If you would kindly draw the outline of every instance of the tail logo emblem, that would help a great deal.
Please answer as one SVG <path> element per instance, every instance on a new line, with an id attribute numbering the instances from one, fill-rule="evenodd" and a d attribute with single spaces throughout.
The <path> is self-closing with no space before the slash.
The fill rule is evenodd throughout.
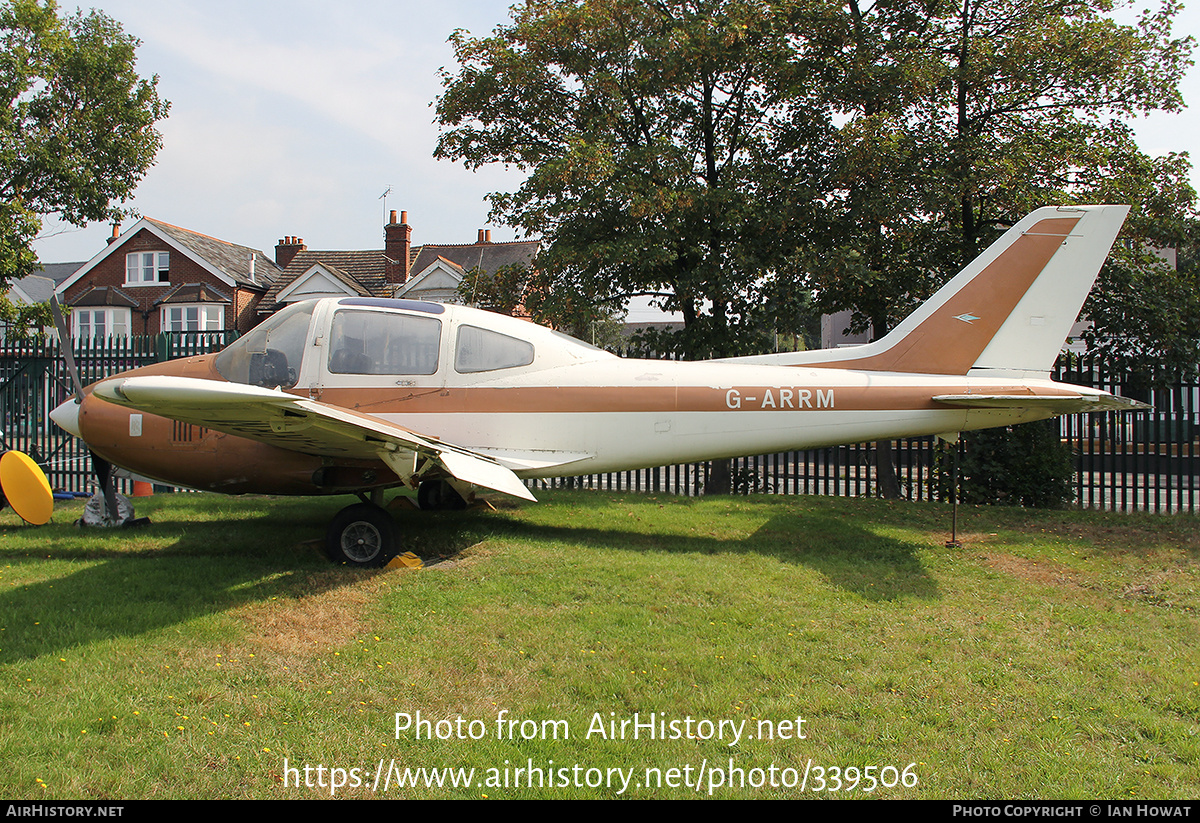
<path id="1" fill-rule="evenodd" d="M 955 316 L 955 318 L 966 323 L 971 324 L 975 320 L 980 319 L 980 318 L 969 313 L 965 313 L 960 315 Z"/>

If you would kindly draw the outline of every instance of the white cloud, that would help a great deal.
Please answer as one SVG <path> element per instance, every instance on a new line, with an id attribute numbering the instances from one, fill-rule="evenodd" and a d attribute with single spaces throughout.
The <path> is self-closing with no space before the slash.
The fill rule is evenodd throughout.
<path id="1" fill-rule="evenodd" d="M 523 176 L 494 166 L 471 173 L 458 164 L 432 159 L 438 135 L 430 105 L 441 92 L 437 69 L 454 64 L 447 37 L 458 27 L 482 36 L 508 19 L 509 0 L 439 0 L 438 4 L 379 0 L 349 0 L 336 4 L 315 0 L 87 0 L 122 23 L 126 31 L 140 38 L 139 72 L 160 75 L 160 94 L 173 103 L 169 119 L 163 124 L 164 146 L 132 205 L 143 213 L 235 242 L 267 249 L 284 234 L 300 234 L 315 248 L 369 248 L 380 244 L 385 213 L 379 195 L 391 185 L 386 207 L 408 211 L 416 242 L 473 242 L 476 229 L 487 226 L 486 192 L 515 189 Z M 1180 116 L 1158 115 L 1135 123 L 1143 149 L 1156 154 L 1193 148 L 1196 117 L 1190 111 Z M 63 234 L 37 243 L 38 254 L 47 261 L 84 260 L 103 248 L 107 226 Z M 1200 12 L 1185 7 L 1176 29 L 1178 35 L 1200 30 Z M 1185 96 L 1200 95 L 1196 71 L 1185 84 Z M 493 226 L 495 239 L 512 239 L 513 231 Z"/>

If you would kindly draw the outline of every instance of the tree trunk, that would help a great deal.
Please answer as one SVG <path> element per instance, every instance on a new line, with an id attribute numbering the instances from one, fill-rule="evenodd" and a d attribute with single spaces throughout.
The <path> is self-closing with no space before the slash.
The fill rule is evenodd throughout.
<path id="1" fill-rule="evenodd" d="M 712 460 L 708 475 L 705 481 L 704 491 L 705 495 L 728 495 L 731 491 L 731 463 L 729 459 Z"/>
<path id="2" fill-rule="evenodd" d="M 892 441 L 876 441 L 875 462 L 876 486 L 878 496 L 885 499 L 900 499 L 901 491 L 894 463 Z"/>

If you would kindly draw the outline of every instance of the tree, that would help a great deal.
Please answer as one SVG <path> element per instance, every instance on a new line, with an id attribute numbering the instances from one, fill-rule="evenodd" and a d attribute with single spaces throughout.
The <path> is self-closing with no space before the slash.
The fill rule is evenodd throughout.
<path id="1" fill-rule="evenodd" d="M 797 272 L 817 294 L 817 305 L 827 313 L 853 308 L 852 331 L 872 329 L 878 338 L 920 302 L 937 276 L 927 261 L 929 214 L 938 210 L 938 202 L 930 184 L 930 164 L 919 113 L 925 100 L 935 93 L 939 75 L 933 41 L 939 25 L 940 0 L 922 3 L 882 1 L 868 4 L 853 1 L 826 4 L 821 27 L 821 57 L 829 67 L 826 100 L 842 122 L 831 140 L 822 231 L 812 245 L 803 249 L 796 262 Z"/>
<path id="2" fill-rule="evenodd" d="M 797 219 L 816 194 L 795 171 L 828 125 L 815 102 L 806 99 L 807 62 L 796 58 L 789 23 L 804 11 L 798 3 L 739 0 L 531 0 L 513 10 L 513 23 L 480 40 L 458 31 L 451 37 L 460 69 L 444 75 L 445 91 L 436 108 L 443 129 L 436 155 L 463 161 L 470 168 L 501 161 L 530 172 L 517 192 L 492 194 L 493 218 L 544 237 L 538 264 L 559 291 L 593 296 L 609 310 L 621 308 L 630 296 L 648 295 L 685 318 L 674 348 L 688 358 L 760 352 L 774 325 L 762 315 L 762 296 L 805 224 Z"/>
<path id="3" fill-rule="evenodd" d="M 436 109 L 443 130 L 436 153 L 472 167 L 501 161 L 530 172 L 517 192 L 491 194 L 492 218 L 543 236 L 538 268 L 549 283 L 545 295 L 567 295 L 574 315 L 613 315 L 633 296 L 651 296 L 662 309 L 682 313 L 684 326 L 656 345 L 689 359 L 760 352 L 768 346 L 778 325 L 800 313 L 781 299 L 796 290 L 772 287 L 809 222 L 803 218 L 818 193 L 807 170 L 830 126 L 811 64 L 796 48 L 792 36 L 808 6 L 792 0 L 529 0 L 513 9 L 513 22 L 480 39 L 458 31 L 451 37 L 460 69 L 444 75 L 445 91 Z M 709 491 L 728 490 L 728 463 L 716 465 Z"/>
<path id="4" fill-rule="evenodd" d="M 142 80 L 135 71 L 137 39 L 124 33 L 117 21 L 98 11 L 61 18 L 54 0 L 4 0 L 0 10 L 0 134 L 0 284 L 31 272 L 35 260 L 30 244 L 41 227 L 40 215 L 54 214 L 75 225 L 122 217 L 124 204 L 151 165 L 162 141 L 154 123 L 166 116 L 170 104 L 157 97 L 157 77 Z"/>
<path id="5" fill-rule="evenodd" d="M 462 303 L 509 316 L 523 316 L 601 347 L 614 348 L 623 343 L 620 316 L 609 313 L 585 297 L 553 288 L 552 279 L 522 263 L 503 265 L 490 275 L 477 267 L 468 272 L 458 286 L 457 295 Z"/>
<path id="6" fill-rule="evenodd" d="M 1200 242 L 1200 223 L 1195 213 L 1196 194 L 1188 181 L 1190 166 L 1185 155 L 1174 154 L 1152 159 L 1139 152 L 1127 136 L 1118 132 L 1091 196 L 1097 202 L 1130 202 L 1135 206 L 1082 312 L 1092 323 L 1083 334 L 1090 354 L 1100 357 L 1111 371 L 1126 374 L 1126 393 L 1149 401 L 1148 390 L 1194 376 L 1200 364 L 1200 260 L 1196 259 Z"/>
<path id="7" fill-rule="evenodd" d="M 838 133 L 840 179 L 831 199 L 832 225 L 843 227 L 823 254 L 828 264 L 808 267 L 825 309 L 854 308 L 860 330 L 869 324 L 878 337 L 1032 208 L 1052 203 L 1095 202 L 1096 195 L 1139 204 L 1151 197 L 1149 186 L 1169 175 L 1147 174 L 1156 164 L 1139 152 L 1119 119 L 1154 110 L 1176 111 L 1183 105 L 1177 88 L 1193 44 L 1191 38 L 1171 39 L 1170 23 L 1180 7 L 1172 1 L 1130 26 L 1109 18 L 1110 0 L 963 0 L 953 3 L 934 0 L 912 15 L 911 4 L 881 0 L 865 11 L 852 1 L 831 17 L 844 32 L 832 53 L 851 69 L 831 90 L 846 121 Z M 1190 210 L 1195 194 L 1174 198 L 1177 216 Z M 1172 191 L 1180 195 L 1180 164 L 1175 161 Z M 1134 214 L 1124 236 L 1146 225 Z M 1160 218 L 1167 198 L 1159 196 L 1155 212 Z"/>
<path id="8" fill-rule="evenodd" d="M 515 316 L 521 313 L 524 308 L 531 272 L 525 264 L 517 263 L 503 266 L 490 275 L 477 266 L 469 271 L 459 284 L 457 291 L 459 299 L 465 304 L 474 306 L 509 316 Z"/>
<path id="9" fill-rule="evenodd" d="M 1052 203 L 1127 202 L 1135 206 L 1112 264 L 1107 267 L 1089 305 L 1093 318 L 1104 323 L 1130 306 L 1126 293 L 1133 280 L 1149 278 L 1147 248 L 1174 234 L 1193 212 L 1195 196 L 1186 182 L 1186 163 L 1179 157 L 1159 162 L 1140 153 L 1120 119 L 1151 110 L 1177 110 L 1182 104 L 1177 88 L 1193 44 L 1191 38 L 1172 39 L 1171 22 L 1180 7 L 1171 1 L 1128 26 L 1109 18 L 1109 0 L 989 0 L 929 1 L 915 13 L 912 4 L 882 0 L 865 9 L 852 0 L 831 13 L 832 59 L 844 66 L 844 82 L 830 87 L 846 121 L 838 133 L 837 185 L 830 200 L 831 246 L 801 262 L 825 310 L 854 309 L 854 330 L 869 328 L 879 338 L 1003 231 L 1035 207 Z M 1178 300 L 1160 318 L 1174 335 L 1195 300 Z M 880 444 L 880 487 L 896 494 L 886 444 Z M 1189 284 L 1174 280 L 1170 294 L 1181 297 Z"/>

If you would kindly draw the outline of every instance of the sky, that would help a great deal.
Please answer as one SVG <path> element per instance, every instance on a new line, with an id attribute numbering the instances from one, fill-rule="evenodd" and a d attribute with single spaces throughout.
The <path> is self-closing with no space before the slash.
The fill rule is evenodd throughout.
<path id="1" fill-rule="evenodd" d="M 438 69 L 455 65 L 448 37 L 458 27 L 483 36 L 507 18 L 508 3 L 495 0 L 438 0 L 434 2 L 343 0 L 337 4 L 312 0 L 204 0 L 95 0 L 83 7 L 103 10 L 143 43 L 138 52 L 138 74 L 159 76 L 159 96 L 171 102 L 170 116 L 159 125 L 164 145 L 129 205 L 140 214 L 271 253 L 284 235 L 301 236 L 312 249 L 382 248 L 387 209 L 407 211 L 415 242 L 472 243 L 479 228 L 493 228 L 492 240 L 516 240 L 514 231 L 488 223 L 487 192 L 515 188 L 522 179 L 516 172 L 493 167 L 473 174 L 460 165 L 432 158 L 437 139 L 433 105 L 442 88 Z M 35 249 L 43 262 L 85 261 L 104 248 L 111 226 L 93 225 L 84 230 L 48 222 Z"/>
<path id="2" fill-rule="evenodd" d="M 336 4 L 320 0 L 96 0 L 78 5 L 106 12 L 142 41 L 137 65 L 141 76 L 159 75 L 159 96 L 171 102 L 170 116 L 160 124 L 164 146 L 128 206 L 144 215 L 269 253 L 282 236 L 299 235 L 311 249 L 380 248 L 388 209 L 407 211 L 415 243 L 472 243 L 479 228 L 491 228 L 493 241 L 518 239 L 513 230 L 488 223 L 487 192 L 512 190 L 522 182 L 519 172 L 492 166 L 473 173 L 459 164 L 432 158 L 438 135 L 433 105 L 441 91 L 440 68 L 456 68 L 447 37 L 458 28 L 482 37 L 507 20 L 510 0 L 343 0 Z M 1152 154 L 1191 150 L 1194 164 L 1200 125 L 1200 71 L 1192 69 L 1182 93 L 1199 108 L 1176 115 L 1159 114 L 1133 123 L 1143 149 Z M 43 262 L 86 261 L 103 249 L 112 228 L 100 224 L 81 229 L 48 221 L 34 248 Z M 1200 35 L 1200 11 L 1186 8 L 1177 20 L 1175 34 Z M 71 0 L 59 0 L 64 9 L 74 9 Z"/>

